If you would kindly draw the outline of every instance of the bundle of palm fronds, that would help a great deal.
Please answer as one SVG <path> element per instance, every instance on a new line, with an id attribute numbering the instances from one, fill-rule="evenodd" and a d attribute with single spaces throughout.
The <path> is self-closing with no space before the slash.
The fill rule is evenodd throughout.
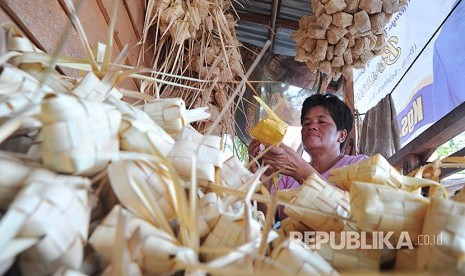
<path id="1" fill-rule="evenodd" d="M 236 78 L 244 76 L 242 61 L 239 50 L 239 43 L 235 34 L 235 21 L 232 15 L 226 11 L 233 7 L 230 0 L 219 1 L 201 0 L 188 1 L 172 0 L 149 0 L 147 8 L 144 31 L 144 38 L 146 43 L 152 43 L 149 39 L 155 37 L 152 47 L 146 50 L 154 52 L 153 69 L 161 73 L 157 75 L 160 79 L 172 80 L 172 74 L 176 74 L 206 80 L 202 82 L 197 82 L 186 79 L 179 82 L 200 89 L 195 91 L 159 84 L 153 86 L 153 93 L 163 98 L 181 97 L 189 109 L 205 106 L 208 106 L 212 117 L 209 121 L 197 124 L 196 128 L 202 133 L 206 131 L 222 109 L 226 108 L 227 112 L 221 121 L 220 125 L 211 131 L 215 134 L 234 133 L 233 107 L 225 105 L 237 87 Z"/>

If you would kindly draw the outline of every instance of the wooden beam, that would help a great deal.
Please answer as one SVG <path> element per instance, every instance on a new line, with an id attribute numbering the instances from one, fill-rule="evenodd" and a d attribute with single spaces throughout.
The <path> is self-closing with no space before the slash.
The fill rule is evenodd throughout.
<path id="1" fill-rule="evenodd" d="M 445 168 L 441 169 L 440 179 L 442 179 L 453 174 L 462 170 L 464 169 L 462 168 Z M 462 148 L 462 149 L 448 156 L 451 157 L 465 156 L 465 148 Z"/>
<path id="2" fill-rule="evenodd" d="M 264 25 L 269 26 L 271 18 L 267 16 L 261 15 L 245 12 L 240 11 L 236 11 L 240 21 L 245 21 Z M 277 18 L 279 19 L 276 19 L 276 26 L 279 27 L 288 29 L 293 30 L 297 30 L 299 26 L 297 21 L 293 21 L 281 19 Z"/>
<path id="3" fill-rule="evenodd" d="M 427 160 L 432 152 L 431 149 L 435 149 L 459 134 L 465 131 L 465 112 L 465 102 L 464 102 L 435 123 L 392 156 L 388 160 L 394 167 L 402 167 L 403 162 L 406 157 L 411 154 L 418 155 L 421 161 L 423 162 Z"/>
<path id="4" fill-rule="evenodd" d="M 281 6 L 281 0 L 273 0 L 272 3 L 271 21 L 269 26 L 268 33 L 268 39 L 271 40 L 271 44 L 269 48 L 269 53 L 273 53 L 275 38 L 276 33 L 277 29 L 276 20 L 277 22 L 277 15 L 279 14 Z"/>

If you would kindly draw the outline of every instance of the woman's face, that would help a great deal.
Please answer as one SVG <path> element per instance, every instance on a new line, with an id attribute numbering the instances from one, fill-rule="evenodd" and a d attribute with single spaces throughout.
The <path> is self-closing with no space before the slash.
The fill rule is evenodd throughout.
<path id="1" fill-rule="evenodd" d="M 340 144 L 345 138 L 346 130 L 338 131 L 336 125 L 329 112 L 322 106 L 315 106 L 308 110 L 304 118 L 303 125 L 301 132 L 304 147 L 307 152 L 311 152 L 316 149 L 321 150 L 332 150 L 336 149 L 339 151 Z"/>

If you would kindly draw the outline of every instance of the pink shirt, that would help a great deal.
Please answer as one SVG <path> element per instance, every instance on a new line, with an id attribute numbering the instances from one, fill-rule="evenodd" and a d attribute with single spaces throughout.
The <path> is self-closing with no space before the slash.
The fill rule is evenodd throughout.
<path id="1" fill-rule="evenodd" d="M 355 156 L 345 155 L 331 168 L 321 174 L 322 177 L 326 180 L 328 179 L 330 170 L 348 165 L 359 162 L 365 159 L 370 158 L 368 156 L 361 154 Z M 295 179 L 289 176 L 285 175 L 281 176 L 278 182 L 278 190 L 287 189 L 295 189 L 299 187 L 300 185 Z M 270 193 L 274 194 L 274 189 L 272 188 Z"/>

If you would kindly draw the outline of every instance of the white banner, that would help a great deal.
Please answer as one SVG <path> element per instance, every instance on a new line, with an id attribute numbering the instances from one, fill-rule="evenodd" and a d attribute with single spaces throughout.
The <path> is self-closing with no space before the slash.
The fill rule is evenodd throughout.
<path id="1" fill-rule="evenodd" d="M 385 28 L 386 42 L 386 51 L 380 56 L 376 57 L 368 63 L 364 69 L 354 71 L 354 101 L 355 107 L 360 113 L 364 113 L 374 106 L 383 98 L 392 91 L 403 75 L 435 32 L 452 8 L 457 0 L 409 0 L 404 8 L 393 16 Z M 406 104 L 397 102 L 401 106 Z M 416 80 L 417 83 L 422 80 Z"/>

